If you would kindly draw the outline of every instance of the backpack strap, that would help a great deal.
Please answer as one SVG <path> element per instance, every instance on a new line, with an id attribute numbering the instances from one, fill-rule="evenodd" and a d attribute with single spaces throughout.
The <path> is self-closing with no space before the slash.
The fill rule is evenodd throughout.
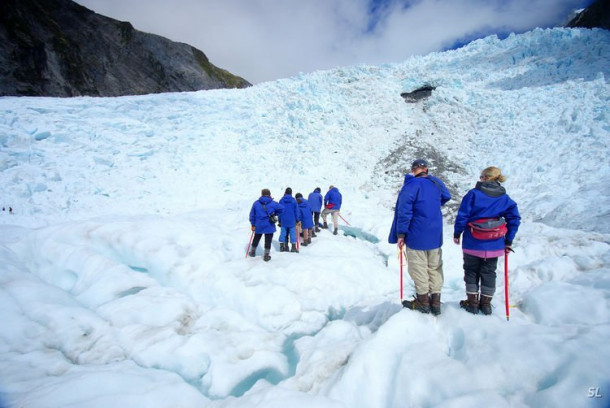
<path id="1" fill-rule="evenodd" d="M 442 192 L 442 189 L 439 183 L 435 180 L 429 177 L 426 177 L 424 178 L 434 183 L 437 188 Z"/>

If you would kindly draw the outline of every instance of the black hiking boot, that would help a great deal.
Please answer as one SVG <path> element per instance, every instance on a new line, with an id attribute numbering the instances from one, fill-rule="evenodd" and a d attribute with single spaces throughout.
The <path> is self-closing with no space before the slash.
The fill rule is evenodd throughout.
<path id="1" fill-rule="evenodd" d="M 306 240 L 304 240 L 301 245 L 305 247 L 306 246 L 308 246 L 308 241 Z"/>
<path id="2" fill-rule="evenodd" d="M 307 239 L 307 244 L 311 244 L 312 243 L 312 239 L 310 238 Z"/>
<path id="3" fill-rule="evenodd" d="M 430 313 L 430 306 L 428 296 L 427 294 L 422 295 L 413 296 L 415 297 L 411 301 L 405 300 L 402 303 L 403 307 L 408 309 L 415 310 L 419 311 L 426 314 Z"/>
<path id="4" fill-rule="evenodd" d="M 316 226 L 314 231 L 316 232 L 320 232 L 321 231 L 319 227 L 317 226 Z M 313 235 L 314 237 L 317 235 Z"/>
<path id="5" fill-rule="evenodd" d="M 334 235 L 338 235 L 338 230 L 339 229 L 335 228 L 333 234 Z"/>
<path id="6" fill-rule="evenodd" d="M 430 295 L 430 309 L 432 314 L 436 316 L 440 315 L 441 313 L 441 294 L 439 293 L 433 293 L 431 294 Z"/>
<path id="7" fill-rule="evenodd" d="M 293 243 L 291 248 L 290 251 L 291 252 L 298 253 L 299 251 L 296 246 L 297 245 Z"/>
<path id="8" fill-rule="evenodd" d="M 459 304 L 460 304 L 460 307 L 471 313 L 476 314 L 478 314 L 479 308 L 479 303 L 478 294 L 475 294 L 467 293 L 467 299 L 465 300 L 461 300 Z"/>
<path id="9" fill-rule="evenodd" d="M 287 252 L 288 250 L 288 245 L 284 243 L 280 243 L 280 252 Z"/>
<path id="10" fill-rule="evenodd" d="M 492 310 L 491 303 L 492 297 L 490 296 L 485 295 L 481 295 L 480 303 L 479 305 L 481 312 L 485 315 L 490 315 L 492 314 Z"/>
<path id="11" fill-rule="evenodd" d="M 269 249 L 265 249 L 263 257 L 263 259 L 266 263 L 267 262 L 271 259 L 270 255 L 270 251 Z"/>
<path id="12" fill-rule="evenodd" d="M 256 253 L 256 247 L 251 247 L 251 248 L 248 254 L 251 257 L 255 257 Z"/>
<path id="13" fill-rule="evenodd" d="M 324 222 L 322 227 L 323 229 L 327 229 L 328 227 L 328 226 L 327 222 Z"/>
<path id="14" fill-rule="evenodd" d="M 312 232 L 311 237 L 317 237 L 317 234 L 314 232 Z M 320 231 L 318 229 L 315 230 Z"/>

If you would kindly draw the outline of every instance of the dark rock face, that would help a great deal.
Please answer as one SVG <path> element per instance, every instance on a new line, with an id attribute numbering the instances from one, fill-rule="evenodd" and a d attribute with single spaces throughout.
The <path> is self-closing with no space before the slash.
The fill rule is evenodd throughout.
<path id="1" fill-rule="evenodd" d="M 0 5 L 0 96 L 13 95 L 46 96 L 114 96 L 227 88 L 242 88 L 252 85 L 245 80 L 211 64 L 203 52 L 187 44 L 174 42 L 156 35 L 144 33 L 134 29 L 130 23 L 118 21 L 98 14 L 69 0 L 1 0 Z"/>
<path id="2" fill-rule="evenodd" d="M 566 27 L 601 28 L 610 30 L 610 0 L 598 0 L 591 5 L 568 23 Z"/>
<path id="3" fill-rule="evenodd" d="M 432 95 L 432 91 L 437 88 L 429 85 L 425 85 L 421 87 L 410 92 L 405 92 L 401 93 L 401 97 L 403 97 L 407 103 L 414 103 L 420 100 L 428 98 Z"/>

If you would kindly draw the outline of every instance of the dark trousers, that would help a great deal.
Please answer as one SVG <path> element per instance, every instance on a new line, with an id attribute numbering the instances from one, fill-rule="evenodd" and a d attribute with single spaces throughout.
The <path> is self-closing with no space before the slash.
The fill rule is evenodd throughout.
<path id="1" fill-rule="evenodd" d="M 266 233 L 268 234 L 264 234 L 265 238 L 264 248 L 266 249 L 270 249 L 271 247 L 273 237 L 273 233 Z M 258 234 L 257 232 L 254 236 L 253 242 L 252 243 L 252 247 L 255 248 L 257 247 L 260 241 L 263 234 Z"/>
<path id="2" fill-rule="evenodd" d="M 464 253 L 463 256 L 464 262 L 463 266 L 464 270 L 464 280 L 466 284 L 466 293 L 479 293 L 479 285 L 481 289 L 481 294 L 492 297 L 495 293 L 496 281 L 496 271 L 498 260 L 498 258 L 481 258 Z"/>
<path id="3" fill-rule="evenodd" d="M 318 228 L 319 224 L 320 212 L 313 212 L 314 218 L 314 228 Z"/>

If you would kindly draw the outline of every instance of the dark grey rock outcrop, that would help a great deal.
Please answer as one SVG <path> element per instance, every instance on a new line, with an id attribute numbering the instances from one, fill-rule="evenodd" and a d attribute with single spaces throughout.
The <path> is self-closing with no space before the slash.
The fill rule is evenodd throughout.
<path id="1" fill-rule="evenodd" d="M 432 95 L 432 91 L 436 89 L 436 87 L 429 85 L 425 85 L 421 87 L 414 90 L 410 92 L 405 92 L 401 93 L 401 97 L 408 103 L 414 103 L 427 98 Z"/>
<path id="2" fill-rule="evenodd" d="M 160 36 L 141 32 L 134 29 L 130 23 L 118 21 L 98 14 L 69 0 L 1 0 L 0 5 L 0 95 L 61 96 L 114 96 L 229 88 L 243 88 L 251 85 L 247 81 L 211 64 L 203 52 L 187 44 L 174 42 Z"/>
<path id="3" fill-rule="evenodd" d="M 610 0 L 597 0 L 574 18 L 567 24 L 567 27 L 600 28 L 610 30 Z"/>

